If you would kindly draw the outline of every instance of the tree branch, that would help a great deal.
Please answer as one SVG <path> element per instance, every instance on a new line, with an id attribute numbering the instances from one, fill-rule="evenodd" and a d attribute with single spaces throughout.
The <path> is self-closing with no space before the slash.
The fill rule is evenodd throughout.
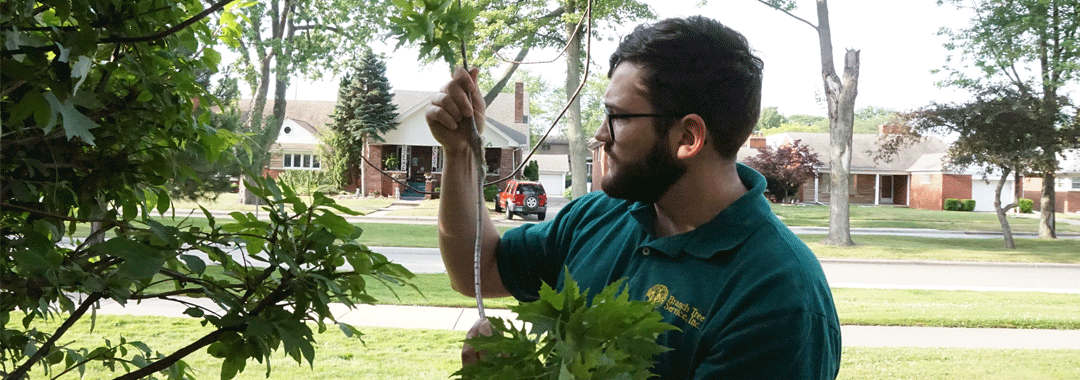
<path id="1" fill-rule="evenodd" d="M 92 305 L 102 298 L 104 293 L 91 293 L 80 305 L 34 354 L 25 362 L 9 374 L 5 379 L 24 379 L 30 368 L 49 354 L 57 341 L 92 307 Z"/>
<path id="2" fill-rule="evenodd" d="M 200 21 L 210 14 L 222 9 L 227 5 L 236 0 L 220 0 L 215 4 L 196 15 L 176 25 L 165 30 L 149 36 L 133 37 L 121 37 L 107 38 L 101 41 L 103 43 L 121 43 L 148 42 L 164 38 L 177 32 L 195 23 Z"/>
<path id="3" fill-rule="evenodd" d="M 196 341 L 163 358 L 135 371 L 117 377 L 113 380 L 133 380 L 145 378 L 159 371 L 165 370 L 173 364 L 190 354 L 217 341 L 220 336 L 227 332 L 236 332 L 244 330 L 248 323 L 243 323 L 238 325 L 218 329 L 208 334 Z"/>
<path id="4" fill-rule="evenodd" d="M 97 44 L 112 43 L 125 43 L 148 42 L 158 40 L 169 36 L 195 23 L 200 21 L 210 14 L 222 9 L 227 5 L 236 0 L 219 0 L 218 2 L 196 15 L 174 26 L 162 31 L 148 36 L 130 37 L 111 37 L 100 40 Z M 23 47 L 16 49 L 6 49 L 0 52 L 0 56 L 9 57 L 18 54 L 24 54 L 36 51 L 50 51 L 59 52 L 59 46 L 54 44 L 53 45 L 34 47 Z"/>
<path id="5" fill-rule="evenodd" d="M 806 24 L 815 29 L 818 29 L 818 26 L 788 11 L 772 5 L 767 2 L 763 0 L 756 0 L 760 3 L 774 9 L 782 12 L 793 18 Z"/>

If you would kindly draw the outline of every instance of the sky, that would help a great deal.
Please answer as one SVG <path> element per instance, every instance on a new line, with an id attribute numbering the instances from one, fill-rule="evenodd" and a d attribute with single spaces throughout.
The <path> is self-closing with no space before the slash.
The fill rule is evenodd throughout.
<path id="1" fill-rule="evenodd" d="M 968 24 L 969 15 L 950 6 L 937 6 L 935 0 L 909 0 L 903 1 L 831 0 L 829 6 L 836 70 L 842 76 L 845 48 L 859 49 L 861 62 L 856 109 L 871 106 L 907 110 L 936 102 L 964 101 L 969 97 L 964 93 L 936 87 L 935 83 L 944 78 L 944 74 L 931 74 L 931 70 L 942 68 L 949 52 L 942 46 L 946 38 L 935 33 L 943 26 L 959 28 Z M 699 14 L 713 18 L 744 34 L 757 54 L 764 60 L 763 106 L 775 106 L 785 115 L 801 114 L 826 116 L 827 112 L 823 99 L 819 43 L 815 30 L 808 25 L 753 0 L 712 0 L 699 8 L 699 0 L 645 0 L 661 18 L 695 15 Z M 418 66 L 416 50 L 393 50 L 392 46 L 372 46 L 376 53 L 387 53 L 387 76 L 394 89 L 436 91 L 449 77 L 445 65 Z M 291 99 L 314 100 L 336 100 L 338 80 L 330 78 L 316 83 L 298 77 L 289 93 Z M 549 82 L 557 84 L 563 80 L 566 64 L 561 60 L 554 63 L 530 66 L 530 70 L 540 72 Z M 593 42 L 594 61 L 606 66 L 607 57 L 615 49 L 615 42 Z M 795 14 L 816 24 L 815 2 L 800 0 Z M 637 23 L 628 23 L 607 34 L 621 36 L 630 32 Z M 550 59 L 554 52 L 542 51 L 529 56 L 530 60 Z"/>

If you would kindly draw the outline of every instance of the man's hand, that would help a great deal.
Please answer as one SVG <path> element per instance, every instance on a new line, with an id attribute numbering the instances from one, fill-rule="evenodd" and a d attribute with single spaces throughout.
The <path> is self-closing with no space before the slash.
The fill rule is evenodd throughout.
<path id="1" fill-rule="evenodd" d="M 451 81 L 438 93 L 434 97 L 426 113 L 426 120 L 435 139 L 447 149 L 448 153 L 463 153 L 468 151 L 471 133 L 469 129 L 473 128 L 472 120 L 476 121 L 477 133 L 481 133 L 484 124 L 485 102 L 476 82 L 479 70 L 474 68 L 469 72 L 458 66 Z"/>
<path id="2" fill-rule="evenodd" d="M 466 339 L 477 337 L 478 335 L 491 336 L 492 332 L 490 322 L 485 318 L 479 318 L 474 324 L 467 333 Z M 462 363 L 464 365 L 469 365 L 478 362 L 482 353 L 477 351 L 472 347 L 464 343 L 461 355 Z"/>

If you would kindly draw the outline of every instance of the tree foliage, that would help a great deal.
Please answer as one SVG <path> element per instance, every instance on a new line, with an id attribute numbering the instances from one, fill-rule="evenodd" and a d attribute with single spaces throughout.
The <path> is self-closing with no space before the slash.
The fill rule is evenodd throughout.
<path id="1" fill-rule="evenodd" d="M 381 135 L 396 128 L 397 108 L 393 101 L 390 84 L 385 75 L 386 67 L 384 62 L 371 51 L 366 51 L 354 67 L 351 72 L 342 77 L 338 92 L 338 98 L 329 128 L 343 141 L 333 143 L 333 149 L 329 153 L 336 156 L 330 160 L 336 164 L 328 169 L 336 172 L 330 175 L 339 179 L 338 186 L 343 187 L 349 184 L 355 184 L 359 178 L 361 158 L 366 143 L 373 141 L 383 141 Z"/>
<path id="2" fill-rule="evenodd" d="M 1024 172 L 1040 164 L 1041 158 L 1035 152 L 1040 151 L 1044 140 L 1056 138 L 1056 132 L 1039 128 L 1033 104 L 1039 100 L 1024 95 L 1012 88 L 1003 86 L 984 90 L 978 93 L 973 101 L 961 104 L 933 104 L 900 115 L 907 133 L 883 135 L 878 157 L 888 157 L 927 135 L 952 135 L 958 137 L 950 146 L 944 162 L 947 168 L 958 171 L 973 167 L 982 172 L 984 176 L 998 175 L 994 206 L 1001 224 L 1007 248 L 1015 248 L 1010 227 L 1004 214 L 1017 204 L 1001 205 L 1001 194 L 1010 174 Z"/>
<path id="3" fill-rule="evenodd" d="M 253 93 L 249 112 L 243 122 L 254 136 L 256 145 L 251 152 L 249 169 L 259 174 L 270 160 L 270 147 L 276 140 L 285 116 L 287 102 L 286 95 L 292 79 L 296 75 L 311 79 L 319 79 L 325 73 L 338 71 L 344 63 L 356 58 L 355 53 L 362 51 L 370 36 L 384 28 L 386 11 L 390 5 L 388 1 L 334 0 L 280 0 L 256 1 L 251 0 L 234 12 L 227 12 L 221 16 L 221 24 L 237 25 L 236 32 L 223 35 L 227 45 L 241 57 L 233 64 Z M 270 83 L 274 84 L 273 101 L 269 119 L 265 119 Z M 245 203 L 252 203 L 255 199 L 245 190 L 241 200 Z"/>
<path id="4" fill-rule="evenodd" d="M 1075 85 L 1080 77 L 1080 18 L 1080 0 L 989 0 L 972 2 L 957 0 L 939 0 L 939 4 L 947 3 L 960 8 L 968 8 L 975 14 L 968 25 L 961 28 L 944 28 L 941 33 L 951 39 L 946 45 L 955 55 L 950 57 L 944 69 L 950 76 L 941 84 L 970 90 L 975 93 L 1006 83 L 1022 96 L 1034 100 L 1026 103 L 1035 118 L 1034 128 L 1046 130 L 1038 133 L 1047 138 L 1039 141 L 1039 150 L 1033 152 L 1041 158 L 1032 171 L 1040 173 L 1043 181 L 1040 224 L 1040 237 L 1056 238 L 1054 223 L 1055 197 L 1054 176 L 1058 168 L 1058 156 L 1062 151 L 1080 146 L 1080 142 L 1059 131 L 1068 128 L 1068 120 L 1061 118 L 1063 106 L 1061 92 L 1070 83 Z M 966 69 L 969 64 L 979 70 L 974 75 Z"/>
<path id="5" fill-rule="evenodd" d="M 750 157 L 745 160 L 745 164 L 753 168 L 765 176 L 767 180 L 767 190 L 776 197 L 776 201 L 783 202 L 793 200 L 792 196 L 796 195 L 801 185 L 805 182 L 816 177 L 816 168 L 823 166 L 816 153 L 811 152 L 809 146 L 800 144 L 801 140 L 796 140 L 791 144 L 786 144 L 775 149 L 768 146 L 759 149 L 759 153 L 755 156 Z"/>
<path id="6" fill-rule="evenodd" d="M 829 129 L 829 118 L 821 116 L 796 114 L 788 116 L 780 113 L 778 107 L 764 107 L 758 123 L 758 129 L 762 134 L 769 135 L 791 132 L 828 133 Z M 855 110 L 853 124 L 852 133 L 874 134 L 879 133 L 879 127 L 884 124 L 888 124 L 894 121 L 898 115 L 898 111 L 892 109 L 874 106 L 866 106 Z"/>
<path id="7" fill-rule="evenodd" d="M 201 73 L 216 71 L 220 58 L 213 45 L 218 34 L 204 18 L 217 11 L 233 12 L 229 0 L 221 0 L 206 8 L 196 0 L 104 1 L 88 2 L 4 1 L 1 23 L 3 42 L 0 101 L 4 132 L 0 145 L 0 365 L 4 379 L 36 378 L 75 371 L 98 362 L 119 372 L 117 379 L 164 377 L 175 379 L 195 377 L 181 359 L 202 348 L 223 360 L 221 378 L 232 378 L 251 358 L 265 363 L 278 348 L 298 361 L 312 362 L 314 339 L 307 321 L 326 329 L 330 302 L 371 302 L 362 276 L 395 283 L 411 274 L 355 241 L 361 231 L 336 213 L 352 213 L 319 193 L 306 205 L 290 189 L 259 178 L 253 186 L 255 194 L 266 202 L 269 222 L 241 212 L 231 214 L 233 221 L 219 222 L 204 209 L 206 224 L 199 226 L 188 218 L 163 216 L 171 210 L 170 181 L 199 178 L 189 159 L 217 162 L 226 158 L 244 137 L 215 126 L 207 108 L 217 102 L 198 81 Z M 123 304 L 149 299 L 165 300 L 188 306 L 185 313 L 212 327 L 211 332 L 172 353 L 161 353 L 137 341 L 138 331 L 91 346 L 70 345 L 65 333 L 75 321 L 95 315 L 94 308 L 104 299 Z M 64 321 L 54 331 L 39 330 L 37 321 L 51 317 Z M 185 297 L 203 297 L 213 301 L 214 308 L 198 306 Z M 220 36 L 237 35 L 234 24 L 220 23 Z M 215 275 L 205 269 L 212 264 L 225 270 Z M 346 334 L 356 334 L 352 327 L 341 325 Z"/>
<path id="8" fill-rule="evenodd" d="M 589 299 L 587 289 L 583 292 L 567 273 L 564 289 L 558 293 L 543 283 L 539 300 L 511 307 L 521 320 L 532 325 L 529 329 L 516 327 L 511 322 L 489 316 L 493 335 L 470 338 L 465 342 L 480 351 L 500 354 L 481 355 L 479 362 L 465 367 L 454 374 L 462 379 L 596 379 L 647 379 L 655 376 L 650 373 L 654 355 L 671 350 L 656 343 L 657 335 L 677 328 L 662 321 L 655 304 L 645 301 L 629 300 L 627 295 L 620 291 L 625 281 L 621 280 L 610 285 Z"/>

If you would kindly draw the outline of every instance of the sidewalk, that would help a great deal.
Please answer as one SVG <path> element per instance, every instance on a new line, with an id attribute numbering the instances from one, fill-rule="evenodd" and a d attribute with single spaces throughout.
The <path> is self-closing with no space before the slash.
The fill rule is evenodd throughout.
<path id="1" fill-rule="evenodd" d="M 888 326 L 847 326 L 842 326 L 842 338 L 844 347 L 937 347 L 1015 349 L 1071 349 L 1080 350 L 1080 330 L 995 329 L 991 328 L 894 327 Z M 331 304 L 331 310 L 339 321 L 358 327 L 378 327 L 467 331 L 479 317 L 476 308 L 454 308 L 386 305 L 361 305 L 352 311 L 341 304 Z M 175 317 L 185 317 L 182 312 L 188 307 L 174 302 L 159 300 L 147 300 L 124 307 L 110 300 L 103 302 L 97 314 Z M 487 309 L 486 315 L 513 320 L 514 314 L 506 309 Z M 215 307 L 209 300 L 200 298 L 185 301 L 209 307 Z"/>

